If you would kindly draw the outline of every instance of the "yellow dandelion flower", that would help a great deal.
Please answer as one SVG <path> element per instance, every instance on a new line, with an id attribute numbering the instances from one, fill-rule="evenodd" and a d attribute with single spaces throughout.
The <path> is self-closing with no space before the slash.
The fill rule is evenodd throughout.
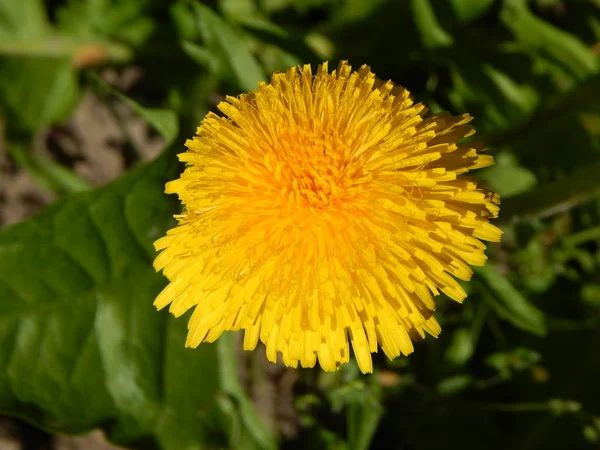
<path id="1" fill-rule="evenodd" d="M 171 281 L 154 302 L 159 309 L 170 304 L 170 312 L 178 317 L 193 307 L 186 346 L 215 341 L 223 331 L 244 329 L 244 349 L 254 350 L 259 339 L 266 345 L 267 358 L 275 363 L 278 351 L 287 366 L 313 367 L 318 360 L 324 370 L 333 371 L 349 359 L 351 345 L 361 371 L 372 372 L 371 354 L 381 348 L 390 359 L 413 351 L 412 339 L 440 334 L 440 327 L 432 314 L 439 290 L 460 303 L 467 296 L 455 278 L 467 280 L 473 275 L 469 265 L 483 265 L 486 259 L 481 239 L 498 242 L 502 231 L 488 222 L 498 214 L 499 196 L 481 188 L 462 173 L 493 164 L 492 156 L 478 155 L 479 145 L 457 141 L 474 133 L 468 115 L 426 115 L 427 107 L 412 102 L 407 90 L 390 82 L 378 82 L 367 65 L 355 72 L 344 61 L 331 74 L 325 62 L 314 77 L 309 65 L 274 74 L 270 83 L 261 83 L 256 91 L 236 98 L 229 97 L 217 106 L 224 115 L 208 114 L 179 158 L 188 165 L 180 178 L 167 184 L 165 192 L 178 194 L 185 211 L 176 217 L 179 224 L 154 244 L 160 252 L 154 264 Z"/>

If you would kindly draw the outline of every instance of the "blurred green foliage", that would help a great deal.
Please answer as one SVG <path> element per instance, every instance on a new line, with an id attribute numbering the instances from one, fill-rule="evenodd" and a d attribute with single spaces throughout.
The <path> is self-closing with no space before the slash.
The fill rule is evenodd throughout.
<path id="1" fill-rule="evenodd" d="M 0 231 L 0 412 L 21 417 L 51 432 L 78 433 L 100 426 L 115 443 L 146 449 L 246 448 L 419 449 L 591 449 L 600 446 L 600 198 L 600 2 L 591 0 L 223 0 L 204 2 L 193 0 L 0 0 L 0 107 L 5 145 L 13 160 L 44 188 L 63 196 L 35 218 Z M 440 298 L 437 316 L 444 327 L 440 339 L 420 342 L 412 356 L 391 361 L 377 354 L 375 374 L 363 377 L 352 362 L 336 373 L 300 370 L 294 403 L 301 426 L 298 439 L 281 440 L 259 420 L 238 379 L 231 335 L 193 351 L 184 349 L 185 322 L 155 312 L 151 301 L 166 281 L 152 271 L 152 241 L 168 228 L 177 202 L 162 194 L 163 184 L 177 173 L 174 155 L 217 99 L 254 89 L 269 74 L 294 64 L 341 60 L 370 65 L 378 76 L 406 86 L 433 110 L 474 114 L 478 136 L 496 157 L 498 164 L 474 175 L 503 196 L 500 223 L 505 231 L 503 242 L 488 249 L 492 263 L 476 272 L 462 307 Z M 37 134 L 68 119 L 86 91 L 125 102 L 165 139 L 165 151 L 156 161 L 137 167 L 114 182 L 95 190 L 71 169 L 30 150 Z M 138 66 L 143 74 L 140 87 L 125 95 L 101 80 L 102 69 Z"/>

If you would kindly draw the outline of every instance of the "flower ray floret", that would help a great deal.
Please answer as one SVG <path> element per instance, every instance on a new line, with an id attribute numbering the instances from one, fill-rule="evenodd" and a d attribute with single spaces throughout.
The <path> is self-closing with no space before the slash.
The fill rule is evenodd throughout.
<path id="1" fill-rule="evenodd" d="M 244 330 L 244 349 L 253 350 L 260 339 L 266 346 L 267 358 L 275 363 L 278 352 L 287 366 L 313 367 L 318 362 L 324 370 L 334 370 L 349 359 L 351 345 L 361 371 L 372 372 L 372 355 L 380 347 L 390 359 L 413 351 L 413 340 L 440 334 L 440 327 L 433 315 L 436 295 L 442 292 L 459 303 L 467 296 L 456 279 L 469 280 L 473 272 L 468 265 L 483 265 L 486 259 L 482 240 L 499 241 L 502 232 L 488 221 L 498 215 L 499 198 L 463 173 L 493 164 L 493 157 L 480 154 L 481 146 L 460 140 L 474 133 L 469 115 L 428 114 L 425 105 L 414 103 L 407 90 L 390 82 L 377 81 L 367 65 L 354 72 L 345 61 L 330 73 L 325 62 L 314 76 L 309 65 L 274 74 L 270 83 L 261 83 L 256 91 L 226 100 L 217 106 L 224 116 L 209 113 L 198 128 L 196 137 L 186 142 L 187 151 L 178 157 L 188 165 L 179 179 L 167 183 L 166 193 L 177 193 L 184 206 L 177 225 L 154 244 L 159 253 L 154 264 L 171 281 L 154 302 L 159 309 L 168 306 L 176 317 L 193 308 L 186 345 L 192 347 L 215 340 L 226 330 Z"/>

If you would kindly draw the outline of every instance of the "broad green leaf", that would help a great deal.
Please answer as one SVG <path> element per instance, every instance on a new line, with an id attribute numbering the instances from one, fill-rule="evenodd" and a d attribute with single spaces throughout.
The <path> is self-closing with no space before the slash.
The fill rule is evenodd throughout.
<path id="1" fill-rule="evenodd" d="M 233 438 L 227 434 L 232 429 L 231 418 L 220 399 L 228 398 L 235 402 L 245 401 L 242 392 L 224 380 L 224 373 L 231 378 L 231 365 L 224 366 L 216 344 L 203 344 L 196 350 L 185 349 L 186 318 L 174 319 L 167 311 L 157 312 L 151 302 L 165 284 L 164 276 L 154 273 L 152 263 L 155 253 L 151 245 L 172 223 L 171 214 L 175 212 L 174 204 L 162 194 L 164 183 L 175 176 L 173 152 L 168 152 L 150 164 L 143 165 L 100 190 L 72 195 L 52 205 L 36 217 L 0 232 L 0 389 L 0 409 L 4 414 L 17 415 L 53 432 L 80 433 L 96 427 L 103 428 L 111 440 L 122 445 L 142 448 L 185 449 L 222 448 Z M 248 420 L 242 420 L 237 429 L 245 442 L 245 448 L 260 449 L 274 447 L 273 438 L 255 422 L 253 430 L 245 426 Z M 247 409 L 239 414 L 252 414 Z"/>
<path id="2" fill-rule="evenodd" d="M 9 134 L 33 134 L 45 126 L 62 121 L 69 115 L 79 100 L 79 91 L 76 73 L 73 71 L 70 59 L 30 58 L 11 58 L 0 58 L 0 112 L 5 115 Z"/>
<path id="3" fill-rule="evenodd" d="M 475 272 L 485 285 L 491 294 L 488 298 L 491 304 L 499 316 L 510 322 L 514 325 L 522 329 L 538 335 L 544 335 L 546 332 L 546 326 L 544 313 L 526 299 L 522 293 L 518 291 L 506 277 L 500 274 L 493 265 L 489 264 L 484 267 L 475 268 Z"/>
<path id="4" fill-rule="evenodd" d="M 6 0 L 0 1 L 0 40 L 27 40 L 43 38 L 48 34 L 49 26 L 45 11 L 43 0 L 22 0 L 18 1 Z"/>
<path id="5" fill-rule="evenodd" d="M 247 44 L 223 19 L 207 6 L 195 0 L 192 4 L 194 13 L 197 19 L 199 28 L 204 40 L 205 46 L 224 62 L 224 66 L 230 68 L 238 85 L 242 90 L 247 92 L 255 90 L 259 82 L 266 80 L 266 75 L 248 48 Z"/>

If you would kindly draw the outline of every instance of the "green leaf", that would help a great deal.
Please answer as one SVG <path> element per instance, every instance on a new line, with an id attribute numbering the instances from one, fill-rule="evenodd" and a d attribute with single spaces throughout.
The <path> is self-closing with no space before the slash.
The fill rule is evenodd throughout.
<path id="1" fill-rule="evenodd" d="M 55 161 L 32 151 L 32 137 L 46 127 L 63 121 L 69 116 L 79 101 L 80 93 L 76 74 L 72 67 L 70 59 L 8 57 L 0 59 L 0 114 L 5 117 L 6 127 L 7 149 L 16 165 L 30 173 L 34 180 L 45 189 L 60 194 L 88 189 L 90 185 L 87 181 Z"/>
<path id="2" fill-rule="evenodd" d="M 493 4 L 493 0 L 450 0 L 450 1 L 454 14 L 459 22 L 467 22 L 475 19 L 487 12 Z"/>
<path id="3" fill-rule="evenodd" d="M 535 175 L 529 170 L 521 166 L 512 154 L 505 152 L 500 152 L 496 157 L 496 164 L 490 167 L 485 169 L 478 174 L 478 177 L 486 182 L 490 186 L 492 190 L 500 194 L 503 202 L 509 197 L 526 192 L 533 188 L 537 182 Z"/>
<path id="4" fill-rule="evenodd" d="M 219 0 L 216 2 L 218 5 L 218 9 L 226 21 L 231 21 L 236 22 L 245 18 L 261 18 L 262 16 L 258 3 L 254 0 Z"/>
<path id="5" fill-rule="evenodd" d="M 14 1 L 0 1 L 0 55 L 9 55 L 23 57 L 43 57 L 70 60 L 78 67 L 107 61 L 116 62 L 130 61 L 132 55 L 131 50 L 121 43 L 107 41 L 109 37 L 125 42 L 133 41 L 136 34 L 145 33 L 143 38 L 138 37 L 136 43 L 149 35 L 148 25 L 153 24 L 147 16 L 135 21 L 131 14 L 132 6 L 139 11 L 141 2 L 116 2 L 105 0 L 72 0 L 57 8 L 56 13 L 60 34 L 54 33 L 46 15 L 44 3 L 40 0 L 32 0 Z"/>
<path id="6" fill-rule="evenodd" d="M 364 396 L 356 397 L 350 399 L 347 409 L 347 441 L 349 450 L 369 450 L 371 441 L 377 430 L 379 423 L 384 411 L 382 407 L 374 396 L 367 390 Z"/>
<path id="7" fill-rule="evenodd" d="M 299 59 L 298 63 L 318 63 L 321 59 L 311 47 L 307 45 L 303 36 L 295 34 L 286 29 L 266 20 L 247 18 L 245 19 L 240 19 L 240 24 L 253 35 L 260 39 L 281 49 L 295 56 Z"/>
<path id="8" fill-rule="evenodd" d="M 157 108 L 152 108 L 144 107 L 128 97 L 118 92 L 117 96 L 127 104 L 153 127 L 165 140 L 165 145 L 168 146 L 174 141 L 178 134 L 179 130 L 178 120 L 176 114 L 169 110 Z"/>
<path id="9" fill-rule="evenodd" d="M 548 244 L 545 232 L 541 230 L 536 231 L 531 230 L 534 234 L 529 238 L 524 239 L 524 229 L 528 228 L 528 224 L 525 223 L 517 228 L 517 235 L 523 242 L 518 242 L 518 248 L 513 252 L 511 263 L 515 270 L 518 274 L 520 283 L 530 292 L 539 293 L 547 291 L 554 282 L 560 269 L 557 270 L 556 251 L 548 248 Z M 510 201 L 506 200 L 510 205 Z"/>
<path id="10" fill-rule="evenodd" d="M 493 88 L 497 90 L 504 99 L 518 112 L 528 114 L 532 112 L 534 107 L 537 105 L 538 97 L 536 93 L 531 86 L 522 86 L 517 83 L 508 75 L 488 64 L 483 65 L 482 70 L 487 76 L 493 84 Z"/>
<path id="11" fill-rule="evenodd" d="M 239 416 L 239 421 L 243 423 L 244 427 L 255 440 L 261 444 L 261 448 L 269 449 L 277 447 L 272 434 L 267 430 L 261 420 L 256 413 L 250 401 L 245 394 L 243 390 L 238 376 L 236 351 L 232 333 L 227 333 L 221 336 L 217 342 L 220 367 L 219 373 L 220 381 L 224 391 L 236 400 L 235 409 L 231 411 L 233 415 Z M 234 442 L 233 448 L 241 448 L 240 442 Z"/>
<path id="12" fill-rule="evenodd" d="M 564 69 L 569 75 L 581 80 L 598 70 L 598 62 L 595 56 L 589 48 L 575 36 L 559 29 L 537 17 L 529 9 L 526 0 L 505 0 L 500 15 L 502 22 L 512 31 L 519 43 L 523 45 L 535 54 L 547 60 L 552 64 Z"/>
<path id="13" fill-rule="evenodd" d="M 244 395 L 224 382 L 222 372 L 232 376 L 230 366 L 224 366 L 216 345 L 204 344 L 195 350 L 185 349 L 186 318 L 175 319 L 166 312 L 157 312 L 151 303 L 167 281 L 152 269 L 153 243 L 172 223 L 173 204 L 162 194 L 164 183 L 175 176 L 175 157 L 171 151 L 150 164 L 140 166 L 102 189 L 73 195 L 54 204 L 33 219 L 0 231 L 0 368 L 0 412 L 21 417 L 55 433 L 80 433 L 98 427 L 103 428 L 111 440 L 122 445 L 142 448 L 191 449 L 223 447 L 231 438 L 225 430 L 231 430 L 231 420 L 219 399 L 226 395 L 238 400 Z M 263 437 L 257 440 L 257 430 L 248 430 L 243 420 L 240 430 L 247 447 L 255 449 L 272 448 L 263 444 L 269 434 L 262 429 Z"/>
<path id="14" fill-rule="evenodd" d="M 179 0 L 172 3 L 169 7 L 169 12 L 178 37 L 181 41 L 192 41 L 200 38 L 201 36 L 194 15 L 190 13 L 189 4 L 184 0 Z"/>
<path id="15" fill-rule="evenodd" d="M 9 0 L 0 2 L 0 40 L 28 40 L 42 38 L 48 35 L 49 25 L 42 0 L 31 0 L 11 1 Z"/>
<path id="16" fill-rule="evenodd" d="M 34 153 L 31 149 L 31 142 L 24 142 L 17 140 L 7 142 L 8 152 L 18 167 L 26 170 L 36 183 L 44 189 L 60 195 L 62 194 L 87 190 L 92 187 L 91 183 L 81 176 L 53 160 L 40 153 Z"/>
<path id="17" fill-rule="evenodd" d="M 600 308 L 600 284 L 586 284 L 581 289 L 581 296 L 583 300 L 591 306 L 595 308 Z"/>
<path id="18" fill-rule="evenodd" d="M 191 41 L 182 41 L 181 44 L 182 48 L 189 57 L 212 73 L 218 74 L 221 70 L 221 63 L 217 57 L 207 49 Z"/>
<path id="19" fill-rule="evenodd" d="M 485 358 L 485 363 L 499 372 L 502 373 L 508 374 L 513 371 L 523 371 L 531 367 L 535 364 L 541 363 L 541 356 L 537 351 L 522 347 L 520 347 L 507 352 L 496 352 L 489 355 Z"/>
<path id="20" fill-rule="evenodd" d="M 136 46 L 141 45 L 151 34 L 156 25 L 145 10 L 152 4 L 147 0 L 129 1 L 99 0 L 70 0 L 57 9 L 57 27 L 64 34 L 88 40 L 114 40 Z"/>
<path id="21" fill-rule="evenodd" d="M 415 22 L 420 33 L 423 46 L 428 49 L 432 49 L 449 46 L 453 43 L 453 39 L 443 28 L 436 17 L 434 9 L 429 0 L 411 0 L 411 6 Z"/>
<path id="22" fill-rule="evenodd" d="M 174 112 L 165 109 L 144 107 L 107 83 L 102 78 L 95 74 L 90 74 L 93 81 L 103 90 L 115 96 L 126 104 L 158 132 L 165 140 L 165 146 L 168 147 L 175 139 L 179 132 L 179 125 L 177 116 Z"/>
<path id="23" fill-rule="evenodd" d="M 44 127 L 61 121 L 68 117 L 77 103 L 80 96 L 76 74 L 72 68 L 70 59 L 30 58 L 0 58 L 0 107 L 7 120 L 8 134 L 33 134 Z"/>
<path id="24" fill-rule="evenodd" d="M 476 117 L 479 130 L 496 130 L 513 126 L 528 118 L 538 104 L 538 96 L 533 88 L 526 84 L 517 83 L 513 77 L 492 64 L 474 59 L 468 48 L 456 46 L 449 50 L 447 56 L 451 70 L 452 87 L 448 94 L 449 98 L 456 110 L 468 111 Z"/>
<path id="25" fill-rule="evenodd" d="M 461 374 L 449 377 L 448 377 L 441 380 L 436 387 L 438 393 L 444 396 L 457 394 L 463 391 L 471 386 L 473 382 L 473 376 L 466 374 Z"/>
<path id="26" fill-rule="evenodd" d="M 334 2 L 330 3 L 329 8 L 333 23 L 337 26 L 344 24 L 355 23 L 360 22 L 369 18 L 369 16 L 383 6 L 388 0 L 373 0 L 369 1 L 359 0 L 347 0 L 343 2 Z"/>
<path id="27" fill-rule="evenodd" d="M 195 0 L 192 4 L 194 13 L 197 19 L 199 28 L 204 40 L 206 47 L 223 61 L 223 66 L 230 69 L 238 85 L 242 90 L 247 92 L 255 90 L 259 82 L 266 80 L 266 75 L 248 48 L 247 44 L 223 19 L 207 6 Z"/>
<path id="28" fill-rule="evenodd" d="M 501 275 L 493 265 L 488 264 L 484 267 L 474 268 L 476 273 L 488 289 L 491 295 L 487 298 L 500 317 L 503 318 L 519 328 L 537 335 L 542 335 L 546 334 L 546 326 L 544 313 L 526 299 L 512 284 L 505 276 Z"/>
<path id="29" fill-rule="evenodd" d="M 543 138 L 548 134 L 548 130 L 558 129 L 564 127 L 573 132 L 573 123 L 566 123 L 574 119 L 579 112 L 596 113 L 600 112 L 600 74 L 596 74 L 580 82 L 573 88 L 556 99 L 541 106 L 526 120 L 516 124 L 506 130 L 495 131 L 481 138 L 489 147 L 498 147 L 504 145 L 513 145 L 521 143 L 529 137 L 537 138 L 540 134 Z M 543 146 L 544 158 L 552 156 Z M 527 144 L 528 147 L 540 146 L 538 141 L 537 145 Z"/>
<path id="30" fill-rule="evenodd" d="M 266 12 L 273 13 L 287 8 L 291 8 L 295 9 L 297 13 L 302 15 L 307 13 L 310 9 L 319 7 L 320 6 L 334 6 L 337 2 L 330 0 L 261 0 L 261 6 Z"/>

